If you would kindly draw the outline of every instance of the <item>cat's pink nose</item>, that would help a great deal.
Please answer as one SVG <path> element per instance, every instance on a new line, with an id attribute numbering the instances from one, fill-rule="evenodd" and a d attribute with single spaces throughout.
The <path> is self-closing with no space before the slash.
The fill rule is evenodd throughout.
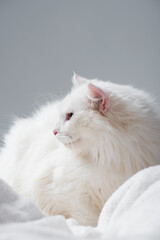
<path id="1" fill-rule="evenodd" d="M 57 135 L 58 132 L 55 130 L 53 132 L 54 135 Z"/>

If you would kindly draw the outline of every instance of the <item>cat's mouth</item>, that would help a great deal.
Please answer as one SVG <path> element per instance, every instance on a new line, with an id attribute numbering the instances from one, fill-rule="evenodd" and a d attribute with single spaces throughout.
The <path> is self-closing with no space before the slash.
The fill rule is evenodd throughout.
<path id="1" fill-rule="evenodd" d="M 60 133 L 56 135 L 57 137 L 65 146 L 70 147 L 71 147 L 80 141 L 80 138 L 75 139 L 71 136 L 70 135 L 65 133 L 65 134 Z"/>
<path id="2" fill-rule="evenodd" d="M 80 138 L 77 139 L 73 141 L 69 141 L 64 143 L 63 141 L 63 144 L 68 147 L 72 147 L 72 146 L 80 141 Z"/>

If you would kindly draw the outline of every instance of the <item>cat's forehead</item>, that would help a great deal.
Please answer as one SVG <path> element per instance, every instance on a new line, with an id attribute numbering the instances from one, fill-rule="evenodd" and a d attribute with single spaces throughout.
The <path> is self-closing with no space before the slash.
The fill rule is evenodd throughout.
<path id="1" fill-rule="evenodd" d="M 71 91 L 63 100 L 62 103 L 62 107 L 64 111 L 67 111 L 71 110 L 69 111 L 79 110 L 83 108 L 86 98 L 86 88 L 87 90 L 86 86 L 83 86 L 76 88 Z"/>

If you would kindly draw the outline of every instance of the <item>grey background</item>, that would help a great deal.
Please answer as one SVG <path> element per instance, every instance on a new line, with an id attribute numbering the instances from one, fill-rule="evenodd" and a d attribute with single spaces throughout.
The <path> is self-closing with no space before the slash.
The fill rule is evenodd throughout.
<path id="1" fill-rule="evenodd" d="M 78 0 L 42 0 L 1 0 L 0 3 L 0 139 L 6 130 L 11 122 L 13 115 L 26 116 L 36 108 L 37 104 L 41 104 L 52 97 L 64 95 L 71 87 L 70 81 L 73 71 L 78 73 L 83 76 L 90 78 L 97 78 L 123 84 L 131 84 L 139 88 L 145 89 L 151 92 L 160 101 L 160 22 L 160 0 Z"/>

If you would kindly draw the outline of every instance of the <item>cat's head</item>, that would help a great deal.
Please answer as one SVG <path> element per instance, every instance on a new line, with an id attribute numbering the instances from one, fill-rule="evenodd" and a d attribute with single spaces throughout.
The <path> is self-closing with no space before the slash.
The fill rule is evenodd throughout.
<path id="1" fill-rule="evenodd" d="M 71 148 L 75 150 L 79 153 L 87 154 L 90 147 L 94 147 L 95 140 L 103 127 L 101 126 L 101 122 L 104 122 L 104 115 L 107 110 L 109 106 L 109 101 L 108 97 L 104 91 L 100 88 L 96 86 L 90 81 L 86 79 L 76 75 L 74 75 L 73 80 L 73 88 L 70 94 L 69 94 L 62 100 L 61 104 L 60 115 L 59 120 L 53 132 L 60 141 L 67 147 Z"/>
<path id="2" fill-rule="evenodd" d="M 73 87 L 71 92 L 61 101 L 60 116 L 53 132 L 58 139 L 67 147 L 73 149 L 78 155 L 85 156 L 89 156 L 97 160 L 98 158 L 105 159 L 107 155 L 108 161 L 114 160 L 116 153 L 123 151 L 122 146 L 128 144 L 131 138 L 128 134 L 135 135 L 138 129 L 140 118 L 145 110 L 144 97 L 142 92 L 131 87 L 118 85 L 108 82 L 104 82 L 96 80 L 90 80 L 74 75 L 73 80 Z"/>

